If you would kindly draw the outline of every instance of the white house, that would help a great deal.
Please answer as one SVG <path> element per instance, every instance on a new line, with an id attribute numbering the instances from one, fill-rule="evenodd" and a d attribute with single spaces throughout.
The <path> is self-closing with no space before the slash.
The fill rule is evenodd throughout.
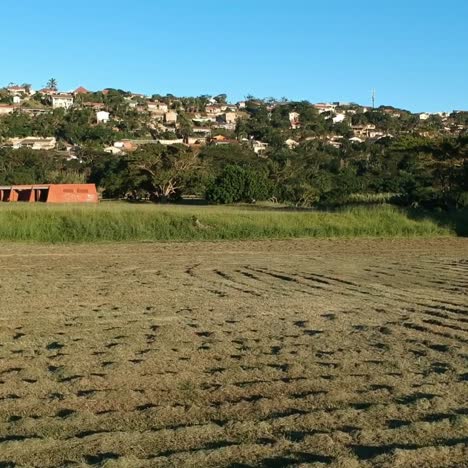
<path id="1" fill-rule="evenodd" d="M 96 113 L 96 117 L 97 123 L 108 123 L 109 121 L 110 116 L 109 112 L 105 111 L 99 111 L 97 112 Z"/>
<path id="2" fill-rule="evenodd" d="M 6 104 L 0 104 L 0 115 L 5 115 L 14 112 L 17 108 L 17 106 Z"/>
<path id="3" fill-rule="evenodd" d="M 419 119 L 422 120 L 428 120 L 430 118 L 430 114 L 426 113 L 423 113 L 419 114 Z"/>
<path id="4" fill-rule="evenodd" d="M 285 141 L 285 145 L 290 149 L 292 149 L 296 148 L 299 144 L 298 142 L 290 138 Z"/>
<path id="5" fill-rule="evenodd" d="M 74 100 L 73 95 L 69 94 L 56 94 L 51 96 L 52 102 L 52 106 L 54 109 L 59 108 L 63 108 L 67 109 L 71 107 L 73 104 Z"/>
<path id="6" fill-rule="evenodd" d="M 21 102 L 21 97 L 17 95 L 14 95 L 13 98 L 13 104 L 20 104 Z"/>
<path id="7" fill-rule="evenodd" d="M 149 112 L 153 112 L 160 113 L 158 112 L 167 113 L 169 109 L 167 104 L 166 104 L 162 102 L 148 102 L 147 104 Z"/>
<path id="8" fill-rule="evenodd" d="M 31 90 L 30 87 L 25 86 L 11 85 L 13 86 L 9 86 L 6 88 L 9 93 L 12 94 L 21 94 L 19 93 L 27 94 L 31 94 Z"/>
<path id="9" fill-rule="evenodd" d="M 332 120 L 334 124 L 343 122 L 345 120 L 346 116 L 345 114 L 339 113 L 341 114 L 337 114 Z"/>
<path id="10" fill-rule="evenodd" d="M 313 105 L 313 107 L 317 109 L 319 113 L 330 112 L 334 112 L 336 108 L 336 105 L 328 103 L 318 103 Z"/>
<path id="11" fill-rule="evenodd" d="M 267 149 L 269 145 L 267 143 L 255 140 L 253 141 L 252 142 L 252 148 L 254 152 L 258 155 L 263 154 Z"/>
<path id="12" fill-rule="evenodd" d="M 292 129 L 295 129 L 299 127 L 300 125 L 300 120 L 299 122 L 300 114 L 296 112 L 290 112 L 289 115 L 289 119 L 291 126 Z"/>
<path id="13" fill-rule="evenodd" d="M 56 145 L 56 139 L 53 137 L 48 137 L 44 138 L 38 137 L 27 137 L 25 138 L 12 138 L 8 140 L 14 149 L 23 148 L 29 148 L 35 150 L 51 150 L 55 149 Z"/>
<path id="14" fill-rule="evenodd" d="M 220 120 L 225 123 L 230 124 L 236 123 L 237 118 L 237 114 L 234 112 L 226 112 L 220 116 Z"/>
<path id="15" fill-rule="evenodd" d="M 175 124 L 177 121 L 178 116 L 177 112 L 173 111 L 169 111 L 165 113 L 165 117 L 164 119 L 166 123 L 170 123 Z"/>

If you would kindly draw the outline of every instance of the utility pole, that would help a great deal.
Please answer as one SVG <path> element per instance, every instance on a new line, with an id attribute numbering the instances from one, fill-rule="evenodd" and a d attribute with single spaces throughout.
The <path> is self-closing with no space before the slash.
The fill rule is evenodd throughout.
<path id="1" fill-rule="evenodd" d="M 374 110 L 375 108 L 375 101 L 376 93 L 375 89 L 372 89 L 372 106 Z"/>

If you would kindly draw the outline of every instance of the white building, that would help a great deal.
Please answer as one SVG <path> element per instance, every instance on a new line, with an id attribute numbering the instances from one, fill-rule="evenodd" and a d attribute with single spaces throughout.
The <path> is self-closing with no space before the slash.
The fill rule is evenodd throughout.
<path id="1" fill-rule="evenodd" d="M 160 102 L 148 102 L 147 104 L 149 112 L 163 113 L 167 113 L 169 109 L 167 104 Z"/>
<path id="2" fill-rule="evenodd" d="M 252 148 L 254 152 L 258 155 L 260 155 L 264 153 L 267 149 L 269 145 L 267 143 L 255 140 L 253 141 L 252 142 Z"/>
<path id="3" fill-rule="evenodd" d="M 18 107 L 13 105 L 7 104 L 0 104 L 0 115 L 5 115 L 14 112 L 17 108 Z"/>
<path id="4" fill-rule="evenodd" d="M 166 123 L 176 124 L 178 116 L 177 112 L 173 111 L 169 111 L 165 113 L 165 115 L 164 119 Z"/>
<path id="5" fill-rule="evenodd" d="M 339 113 L 341 114 L 337 114 L 332 120 L 334 124 L 343 122 L 345 120 L 346 116 L 347 115 L 343 114 Z"/>
<path id="6" fill-rule="evenodd" d="M 237 114 L 234 112 L 224 112 L 226 113 L 222 114 L 220 120 L 228 124 L 232 124 L 236 123 L 237 118 Z"/>
<path id="7" fill-rule="evenodd" d="M 430 118 L 430 114 L 426 113 L 423 113 L 419 114 L 419 119 L 422 120 L 428 120 Z"/>
<path id="8" fill-rule="evenodd" d="M 52 102 L 52 107 L 55 109 L 59 108 L 63 108 L 67 109 L 71 107 L 73 105 L 74 99 L 72 95 L 70 94 L 56 94 L 51 96 Z"/>
<path id="9" fill-rule="evenodd" d="M 296 112 L 290 112 L 289 115 L 289 119 L 291 126 L 292 129 L 295 129 L 299 127 L 300 125 L 300 120 L 299 122 L 300 114 Z"/>
<path id="10" fill-rule="evenodd" d="M 44 138 L 38 137 L 27 137 L 25 138 L 12 138 L 8 141 L 14 149 L 25 148 L 29 148 L 35 150 L 51 150 L 55 149 L 56 145 L 56 139 L 53 137 L 48 137 Z"/>
<path id="11" fill-rule="evenodd" d="M 21 102 L 21 97 L 17 95 L 14 95 L 13 98 L 13 104 L 20 104 Z"/>
<path id="12" fill-rule="evenodd" d="M 290 149 L 292 149 L 296 148 L 299 144 L 298 142 L 290 138 L 285 141 L 285 145 Z"/>
<path id="13" fill-rule="evenodd" d="M 110 118 L 110 116 L 109 112 L 103 111 L 99 111 L 97 112 L 96 113 L 96 117 L 97 123 L 108 123 Z"/>

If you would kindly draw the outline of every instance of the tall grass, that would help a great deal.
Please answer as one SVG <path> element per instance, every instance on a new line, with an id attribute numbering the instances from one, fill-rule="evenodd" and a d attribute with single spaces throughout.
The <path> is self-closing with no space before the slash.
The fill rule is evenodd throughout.
<path id="1" fill-rule="evenodd" d="M 6 204 L 0 206 L 0 241 L 25 241 L 52 243 L 114 241 L 177 241 L 200 240 L 285 238 L 312 237 L 349 237 L 362 236 L 373 237 L 454 235 L 452 228 L 441 227 L 431 219 L 412 219 L 402 210 L 389 206 L 347 208 L 332 212 L 311 211 L 305 212 L 291 212 L 276 210 L 253 210 L 241 207 L 197 206 L 178 206 L 134 205 L 119 203 L 102 203 L 96 206 L 78 205 L 50 205 Z M 201 226 L 193 222 L 193 215 L 200 220 Z"/>

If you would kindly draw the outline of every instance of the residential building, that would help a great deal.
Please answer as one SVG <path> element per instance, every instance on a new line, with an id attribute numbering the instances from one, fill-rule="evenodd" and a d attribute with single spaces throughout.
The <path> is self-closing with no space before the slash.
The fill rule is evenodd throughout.
<path id="1" fill-rule="evenodd" d="M 169 111 L 165 113 L 164 119 L 165 123 L 171 124 L 175 124 L 177 121 L 178 116 L 177 112 L 173 111 Z"/>
<path id="2" fill-rule="evenodd" d="M 13 99 L 13 104 L 20 104 L 21 102 L 21 97 L 18 95 L 14 95 L 12 99 Z"/>
<path id="3" fill-rule="evenodd" d="M 100 110 L 102 111 L 100 111 L 96 112 L 96 117 L 97 123 L 108 123 L 110 118 L 110 116 L 109 112 Z"/>
<path id="4" fill-rule="evenodd" d="M 149 113 L 150 112 L 162 113 L 164 114 L 168 112 L 169 108 L 167 104 L 162 102 L 151 102 L 151 101 L 147 103 Z"/>
<path id="5" fill-rule="evenodd" d="M 290 149 L 292 149 L 296 148 L 299 144 L 298 142 L 290 138 L 285 141 L 285 145 Z"/>
<path id="6" fill-rule="evenodd" d="M 24 94 L 28 94 L 28 96 L 31 92 L 31 89 L 28 87 L 24 86 L 12 85 L 13 86 L 8 86 L 6 89 L 9 93 L 15 95 L 23 93 Z"/>
<path id="7" fill-rule="evenodd" d="M 89 91 L 85 88 L 81 86 L 79 87 L 73 91 L 73 95 L 78 95 L 89 94 Z"/>
<path id="8" fill-rule="evenodd" d="M 265 153 L 269 145 L 267 143 L 255 140 L 253 141 L 252 142 L 252 148 L 254 152 L 258 155 Z"/>
<path id="9" fill-rule="evenodd" d="M 10 145 L 15 149 L 24 148 L 29 148 L 35 150 L 54 150 L 56 146 L 56 139 L 53 137 L 44 137 L 46 138 L 38 137 L 27 137 L 25 138 L 11 138 L 6 142 Z"/>
<path id="10" fill-rule="evenodd" d="M 69 94 L 55 94 L 51 96 L 52 102 L 52 106 L 54 109 L 61 108 L 67 109 L 71 107 L 73 105 L 74 101 L 73 95 Z"/>
<path id="11" fill-rule="evenodd" d="M 185 140 L 181 139 L 174 139 L 170 140 L 160 139 L 155 141 L 160 144 L 165 146 L 169 146 L 177 144 L 183 144 Z"/>
<path id="12" fill-rule="evenodd" d="M 87 102 L 83 102 L 82 104 L 81 102 L 81 106 L 88 108 L 91 108 L 97 111 L 102 110 L 105 108 L 105 104 L 103 103 Z"/>
<path id="13" fill-rule="evenodd" d="M 364 138 L 372 138 L 371 133 L 375 133 L 376 127 L 376 126 L 372 124 L 369 124 L 365 125 L 355 125 L 351 126 L 352 129 L 355 137 Z"/>
<path id="14" fill-rule="evenodd" d="M 234 112 L 225 112 L 223 115 L 222 113 L 220 117 L 219 115 L 219 120 L 227 124 L 235 124 L 237 119 L 237 114 Z"/>
<path id="15" fill-rule="evenodd" d="M 330 112 L 334 112 L 337 106 L 335 104 L 325 103 L 316 103 L 318 104 L 313 104 L 313 107 L 317 109 L 319 113 Z"/>
<path id="16" fill-rule="evenodd" d="M 56 89 L 48 88 L 43 88 L 38 91 L 41 94 L 47 95 L 51 96 L 57 94 L 57 90 Z"/>
<path id="17" fill-rule="evenodd" d="M 14 112 L 17 108 L 18 110 L 18 106 L 14 105 L 6 104 L 0 104 L 0 115 L 5 115 Z"/>
<path id="18" fill-rule="evenodd" d="M 186 138 L 185 143 L 189 145 L 190 146 L 199 146 L 204 145 L 208 142 L 207 141 L 206 137 L 200 136 L 190 136 Z"/>
<path id="19" fill-rule="evenodd" d="M 332 118 L 332 120 L 334 124 L 343 122 L 345 120 L 346 116 L 345 114 L 340 113 L 338 114 Z"/>
<path id="20" fill-rule="evenodd" d="M 289 119 L 292 130 L 300 127 L 300 114 L 296 112 L 290 112 L 289 115 Z"/>

